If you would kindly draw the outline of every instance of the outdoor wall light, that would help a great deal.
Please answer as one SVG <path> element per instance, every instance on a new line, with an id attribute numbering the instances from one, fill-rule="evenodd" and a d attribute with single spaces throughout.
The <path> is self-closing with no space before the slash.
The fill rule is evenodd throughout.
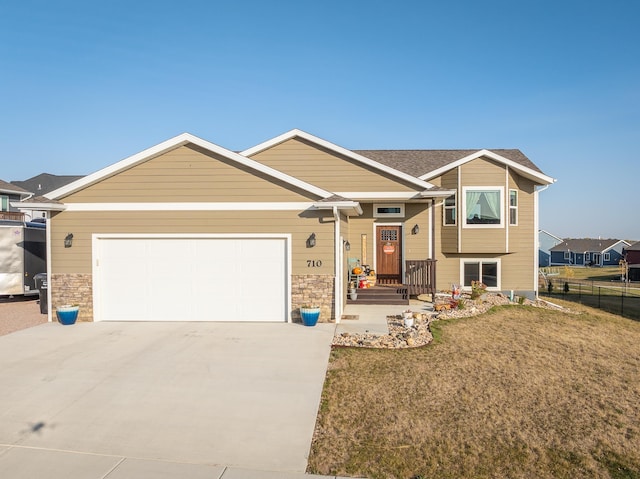
<path id="1" fill-rule="evenodd" d="M 419 233 L 420 229 L 418 224 L 415 224 L 411 230 L 412 235 L 417 235 Z"/>
<path id="2" fill-rule="evenodd" d="M 307 239 L 306 243 L 308 248 L 311 248 L 316 246 L 316 237 L 315 233 L 312 233 Z"/>
<path id="3" fill-rule="evenodd" d="M 344 247 L 346 251 L 350 251 L 350 243 L 349 241 L 345 241 L 344 243 Z"/>
<path id="4" fill-rule="evenodd" d="M 73 234 L 71 233 L 69 233 L 64 239 L 64 246 L 65 248 L 69 248 L 72 247 L 73 238 Z"/>

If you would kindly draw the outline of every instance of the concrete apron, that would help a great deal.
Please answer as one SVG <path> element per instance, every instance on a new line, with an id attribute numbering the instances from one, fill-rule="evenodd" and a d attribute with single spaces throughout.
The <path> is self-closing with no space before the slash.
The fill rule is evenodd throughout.
<path id="1" fill-rule="evenodd" d="M 217 465 L 274 471 L 304 472 L 306 466 L 330 350 L 335 324 L 322 324 L 309 328 L 296 324 L 224 323 L 119 323 L 103 322 L 66 326 L 50 323 L 0 337 L 0 472 L 5 463 L 23 447 L 206 465 Z"/>

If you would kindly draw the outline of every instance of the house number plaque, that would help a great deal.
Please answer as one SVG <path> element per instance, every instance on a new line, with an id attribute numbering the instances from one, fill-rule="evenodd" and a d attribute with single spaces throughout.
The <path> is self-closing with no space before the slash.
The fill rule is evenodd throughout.
<path id="1" fill-rule="evenodd" d="M 307 260 L 307 267 L 310 268 L 321 267 L 322 265 L 322 261 L 319 259 L 315 260 Z"/>

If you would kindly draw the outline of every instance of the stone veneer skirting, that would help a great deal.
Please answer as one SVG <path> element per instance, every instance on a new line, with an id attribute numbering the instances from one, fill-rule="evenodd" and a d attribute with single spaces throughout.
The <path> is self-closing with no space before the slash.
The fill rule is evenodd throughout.
<path id="1" fill-rule="evenodd" d="M 291 279 L 292 289 L 292 320 L 300 322 L 301 320 L 299 309 L 302 305 L 309 304 L 319 305 L 321 309 L 319 322 L 327 322 L 331 319 L 335 319 L 335 313 L 334 288 L 335 280 L 334 276 L 322 275 L 292 275 Z"/>
<path id="2" fill-rule="evenodd" d="M 318 304 L 321 309 L 320 322 L 327 322 L 335 317 L 334 285 L 335 281 L 333 276 L 323 275 L 292 275 L 292 320 L 301 321 L 299 310 L 300 306 L 307 304 Z M 62 305 L 71 304 L 78 304 L 80 307 L 78 321 L 93 321 L 92 274 L 68 273 L 52 273 L 51 278 L 52 303 L 51 308 L 55 319 L 55 308 Z"/>
<path id="3" fill-rule="evenodd" d="M 68 273 L 51 273 L 50 286 L 52 295 L 50 308 L 52 312 L 54 321 L 56 318 L 55 311 L 58 306 L 65 305 L 75 304 L 79 305 L 79 310 L 78 321 L 93 321 L 93 311 L 92 274 Z"/>

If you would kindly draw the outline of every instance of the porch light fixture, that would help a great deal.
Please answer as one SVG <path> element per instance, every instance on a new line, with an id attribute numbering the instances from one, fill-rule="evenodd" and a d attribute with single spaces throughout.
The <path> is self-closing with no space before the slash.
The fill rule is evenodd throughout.
<path id="1" fill-rule="evenodd" d="M 72 233 L 68 233 L 64 239 L 64 246 L 65 248 L 69 248 L 72 247 L 73 238 L 73 234 Z"/>
<path id="2" fill-rule="evenodd" d="M 311 248 L 316 246 L 316 237 L 315 233 L 311 233 L 311 234 L 307 239 L 306 243 L 308 248 Z"/>
<path id="3" fill-rule="evenodd" d="M 344 247 L 346 251 L 350 251 L 350 243 L 349 241 L 345 241 L 344 243 Z"/>
<path id="4" fill-rule="evenodd" d="M 415 224 L 411 230 L 412 235 L 417 235 L 419 233 L 420 229 L 418 224 Z"/>

